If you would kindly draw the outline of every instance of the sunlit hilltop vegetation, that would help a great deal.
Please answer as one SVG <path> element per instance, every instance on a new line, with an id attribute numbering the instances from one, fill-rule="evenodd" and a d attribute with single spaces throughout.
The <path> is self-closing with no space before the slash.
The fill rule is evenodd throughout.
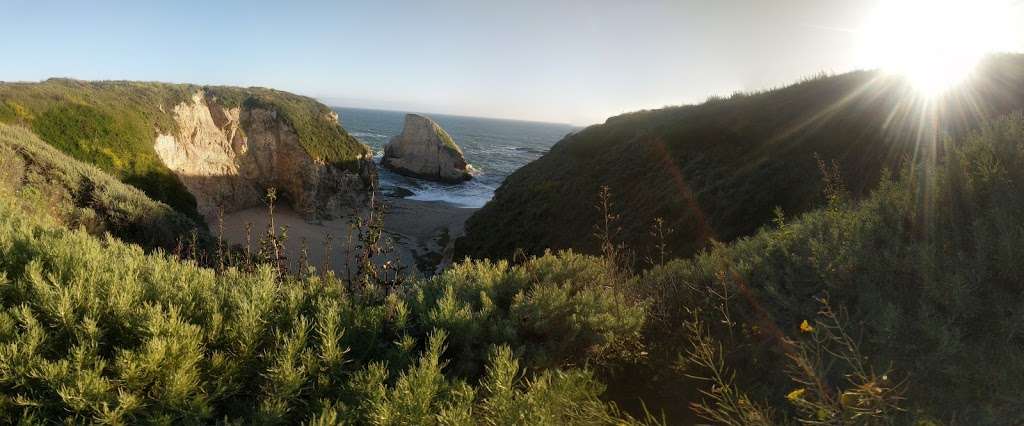
<path id="1" fill-rule="evenodd" d="M 33 126 L 0 125 L 0 408 L 3 419 L 33 423 L 502 424 L 617 424 L 710 422 L 716 424 L 1012 424 L 1024 421 L 1024 320 L 1024 216 L 1024 127 L 1021 56 L 1002 56 L 983 66 L 980 82 L 926 109 L 896 82 L 867 72 L 815 79 L 775 91 L 622 116 L 569 137 L 544 158 L 516 173 L 472 223 L 470 246 L 503 254 L 486 260 L 466 259 L 428 280 L 399 276 L 369 260 L 383 254 L 378 218 L 360 218 L 355 270 L 331 271 L 276 255 L 283 238 L 270 229 L 250 248 L 225 248 L 212 232 L 199 248 L 181 250 L 165 238 L 188 239 L 193 221 L 93 167 L 56 152 L 32 132 Z M 921 133 L 922 112 L 945 124 Z M 543 243 L 589 252 L 543 251 Z M 174 229 L 171 235 L 147 233 L 152 228 Z M 558 225 L 557 209 L 574 218 Z"/>
<path id="2" fill-rule="evenodd" d="M 151 199 L 138 189 L 120 182 L 94 166 L 76 161 L 39 139 L 27 129 L 0 124 L 0 179 L 6 196 L 14 198 L 24 214 L 39 218 L 46 217 L 68 228 L 81 228 L 95 235 L 109 234 L 123 241 L 139 244 L 144 247 L 171 249 L 185 236 L 193 232 L 206 232 L 192 219 L 164 204 Z"/>

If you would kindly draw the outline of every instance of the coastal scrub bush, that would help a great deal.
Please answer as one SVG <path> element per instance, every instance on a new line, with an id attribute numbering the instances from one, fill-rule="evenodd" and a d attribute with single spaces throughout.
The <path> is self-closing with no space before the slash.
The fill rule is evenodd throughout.
<path id="1" fill-rule="evenodd" d="M 620 290 L 625 287 L 609 275 L 601 259 L 567 252 L 532 259 L 521 265 L 511 266 L 508 262 L 468 261 L 455 265 L 444 273 L 416 287 L 412 312 L 418 316 L 422 329 L 448 329 L 453 357 L 452 371 L 471 377 L 481 374 L 486 356 L 479 348 L 499 344 L 509 346 L 531 368 L 541 369 L 601 363 L 639 348 L 639 330 L 644 320 L 644 306 Z"/>
<path id="2" fill-rule="evenodd" d="M 894 385 L 905 380 L 903 410 L 890 413 L 890 421 L 921 420 L 978 424 L 1014 423 L 1024 417 L 1024 408 L 1016 396 L 1024 393 L 1024 363 L 1018 355 L 1024 345 L 1021 312 L 1024 256 L 1024 171 L 1024 117 L 1019 113 L 991 123 L 958 141 L 936 139 L 935 155 L 905 166 L 898 175 L 884 174 L 878 190 L 860 202 L 837 196 L 825 208 L 789 221 L 780 218 L 776 226 L 728 245 L 717 245 L 691 259 L 672 261 L 643 273 L 635 288 L 652 301 L 644 336 L 653 370 L 677 372 L 659 385 L 664 390 L 682 386 L 695 371 L 684 348 L 691 347 L 695 336 L 681 325 L 693 321 L 695 311 L 707 337 L 721 346 L 720 360 L 735 373 L 735 386 L 755 401 L 777 409 L 786 418 L 800 415 L 811 390 L 789 374 L 798 337 L 815 328 L 823 300 L 845 312 L 849 339 L 864 356 L 864 365 L 851 369 L 829 355 L 819 375 L 823 389 L 839 389 L 852 375 L 886 377 Z M 819 392 L 820 409 L 843 401 L 844 390 L 827 398 Z M 862 379 L 860 385 L 880 382 Z M 808 394 L 791 394 L 801 388 Z"/>
<path id="3" fill-rule="evenodd" d="M 600 399 L 605 387 L 573 356 L 604 353 L 613 342 L 636 337 L 642 324 L 642 310 L 628 303 L 615 304 L 593 300 L 608 291 L 593 287 L 602 282 L 596 261 L 575 254 L 551 255 L 529 260 L 516 268 L 475 262 L 404 289 L 381 286 L 352 287 L 330 274 L 283 274 L 270 263 L 248 272 L 231 266 L 220 272 L 158 252 L 147 254 L 137 246 L 63 227 L 60 221 L 25 214 L 18 198 L 0 197 L 0 418 L 49 423 L 208 423 L 216 421 L 255 423 L 376 424 L 618 424 L 635 421 Z M 492 334 L 464 335 L 456 314 L 463 311 L 497 323 L 502 330 Z M 482 356 L 464 357 L 466 344 L 473 344 Z M 547 322 L 557 325 L 550 334 L 542 332 Z"/>

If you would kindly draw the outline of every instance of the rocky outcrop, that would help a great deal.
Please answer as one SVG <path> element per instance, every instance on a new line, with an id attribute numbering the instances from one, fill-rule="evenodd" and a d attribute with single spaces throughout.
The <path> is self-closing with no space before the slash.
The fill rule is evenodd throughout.
<path id="1" fill-rule="evenodd" d="M 279 198 L 308 220 L 333 218 L 365 205 L 375 174 L 369 151 L 359 157 L 357 172 L 311 157 L 300 143 L 296 130 L 271 107 L 256 103 L 227 108 L 203 91 L 199 90 L 189 100 L 176 106 L 173 113 L 178 128 L 176 134 L 159 134 L 154 147 L 162 162 L 175 173 L 196 199 L 198 211 L 212 224 L 221 208 L 225 213 L 262 205 L 267 189 L 275 188 Z M 321 120 L 332 120 L 337 125 L 337 115 L 324 114 Z"/>
<path id="2" fill-rule="evenodd" d="M 462 151 L 439 125 L 427 117 L 416 114 L 406 114 L 403 132 L 391 140 L 386 147 L 382 162 L 384 166 L 403 174 L 419 178 L 444 182 L 455 183 L 471 179 L 472 166 L 465 161 Z"/>

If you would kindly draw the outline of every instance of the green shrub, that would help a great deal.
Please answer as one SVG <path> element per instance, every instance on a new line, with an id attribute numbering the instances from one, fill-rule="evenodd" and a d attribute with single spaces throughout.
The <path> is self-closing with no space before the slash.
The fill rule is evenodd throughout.
<path id="1" fill-rule="evenodd" d="M 829 207 L 732 243 L 706 251 L 689 260 L 674 261 L 645 273 L 635 288 L 654 301 L 645 337 L 655 368 L 675 369 L 678 374 L 661 385 L 670 388 L 686 381 L 686 354 L 680 351 L 694 338 L 681 327 L 695 309 L 725 352 L 722 357 L 737 372 L 737 385 L 753 398 L 789 413 L 795 408 L 786 397 L 797 385 L 789 379 L 785 366 L 790 363 L 792 343 L 802 341 L 801 322 L 816 319 L 819 305 L 814 298 L 822 298 L 846 311 L 861 351 L 868 356 L 870 371 L 896 370 L 895 381 L 906 379 L 907 417 L 943 421 L 993 424 L 1023 417 L 1024 411 L 1015 396 L 1024 393 L 1024 361 L 1019 357 L 1022 335 L 1021 309 L 1024 256 L 1024 225 L 1019 214 L 1024 210 L 1024 116 L 1017 114 L 987 125 L 958 142 L 938 141 L 937 155 L 906 167 L 897 178 L 884 177 L 878 190 L 862 201 L 836 200 Z M 851 372 L 835 365 L 826 370 L 827 385 L 839 388 Z"/>
<path id="2" fill-rule="evenodd" d="M 644 308 L 621 291 L 624 283 L 616 282 L 600 259 L 566 252 L 533 259 L 522 265 L 510 266 L 508 262 L 470 261 L 464 262 L 417 287 L 412 313 L 418 317 L 422 328 L 448 330 L 450 337 L 450 351 L 455 359 L 452 370 L 462 375 L 475 376 L 481 373 L 486 355 L 479 348 L 497 344 L 508 345 L 532 367 L 547 368 L 580 365 L 625 355 L 626 348 L 635 349 L 640 345 L 638 332 L 644 320 Z"/>
<path id="3" fill-rule="evenodd" d="M 601 281 L 600 262 L 572 254 L 543 256 L 511 269 L 507 265 L 469 264 L 399 292 L 372 286 L 355 292 L 331 275 L 280 276 L 269 264 L 247 273 L 232 267 L 220 273 L 160 253 L 146 254 L 138 247 L 110 238 L 100 240 L 80 230 L 68 230 L 51 220 L 27 216 L 16 198 L 0 196 L 0 411 L 7 418 L 24 418 L 42 422 L 205 423 L 224 420 L 266 423 L 464 424 L 504 424 L 511 419 L 543 424 L 607 424 L 633 421 L 599 399 L 604 388 L 571 356 L 600 353 L 609 343 L 638 335 L 643 311 L 630 305 L 612 306 L 592 300 L 601 290 L 587 287 Z M 460 336 L 448 306 L 479 308 L 481 294 L 490 292 L 498 302 L 488 309 L 488 317 L 503 321 L 508 333 Z M 513 312 L 518 305 L 561 323 L 556 333 L 537 335 L 543 318 L 525 318 Z M 483 356 L 464 356 L 465 344 L 474 344 Z M 565 294 L 550 299 L 538 289 L 557 289 Z M 535 346 L 532 339 L 566 341 Z"/>

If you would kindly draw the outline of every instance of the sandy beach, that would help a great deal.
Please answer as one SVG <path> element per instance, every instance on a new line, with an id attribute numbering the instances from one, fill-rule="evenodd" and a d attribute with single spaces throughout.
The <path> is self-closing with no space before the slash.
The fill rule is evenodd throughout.
<path id="1" fill-rule="evenodd" d="M 384 223 L 384 237 L 394 241 L 395 251 L 391 260 L 396 257 L 409 273 L 428 276 L 433 274 L 439 266 L 450 261 L 452 241 L 464 233 L 464 221 L 478 209 L 458 207 L 444 202 L 411 200 L 384 196 L 383 200 L 387 208 Z M 349 250 L 347 246 L 351 218 L 343 218 L 317 223 L 309 223 L 288 207 L 278 205 L 275 209 L 274 221 L 277 228 L 287 227 L 287 238 L 285 254 L 292 266 L 296 267 L 304 242 L 307 249 L 309 262 L 320 270 L 327 265 L 336 272 L 343 273 L 346 269 Z M 252 248 L 256 249 L 258 237 L 267 233 L 269 215 L 266 207 L 257 207 L 227 214 L 224 218 L 224 237 L 228 244 L 246 246 L 246 225 L 251 224 Z M 330 240 L 329 250 L 326 244 Z"/>

